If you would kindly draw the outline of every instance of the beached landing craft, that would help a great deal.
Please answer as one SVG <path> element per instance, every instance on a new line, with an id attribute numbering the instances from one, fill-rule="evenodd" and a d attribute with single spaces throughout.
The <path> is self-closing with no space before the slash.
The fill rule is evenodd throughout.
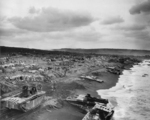
<path id="1" fill-rule="evenodd" d="M 66 102 L 67 100 L 70 104 L 83 107 L 83 106 L 88 107 L 94 107 L 96 103 L 96 102 L 105 104 L 105 105 L 109 103 L 110 102 L 106 99 L 99 98 L 93 97 L 92 98 L 90 94 L 86 94 L 88 95 L 80 95 L 69 97 L 66 98 Z"/>
<path id="2" fill-rule="evenodd" d="M 119 75 L 121 74 L 121 69 L 116 67 L 108 67 L 107 70 L 108 72 Z"/>
<path id="3" fill-rule="evenodd" d="M 45 97 L 45 91 L 42 91 L 42 89 L 41 85 L 37 85 L 35 86 L 35 85 L 30 87 L 32 88 L 30 89 L 29 90 L 29 86 L 23 86 L 22 91 L 21 93 L 16 94 L 9 97 L 7 97 L 3 99 L 2 100 L 3 104 L 4 102 L 4 107 L 8 108 L 9 109 L 13 109 L 20 110 L 26 112 L 39 106 L 43 101 Z"/>
<path id="4" fill-rule="evenodd" d="M 99 103 L 95 103 L 97 104 L 86 114 L 82 120 L 111 120 L 113 116 L 114 112 L 114 109 L 112 105 L 110 104 L 112 103 L 107 104 L 107 105 Z"/>
<path id="5" fill-rule="evenodd" d="M 96 78 L 95 76 L 80 76 L 81 79 L 90 80 L 95 81 L 101 83 L 105 82 L 104 81 Z"/>
<path id="6" fill-rule="evenodd" d="M 86 94 L 88 95 L 80 95 L 72 97 L 69 97 L 65 100 L 67 101 L 71 104 L 82 107 L 82 108 L 86 107 L 84 108 L 88 108 L 88 110 L 91 109 L 85 116 L 82 120 L 111 120 L 112 117 L 114 113 L 114 108 L 112 104 L 106 99 L 91 97 L 90 94 Z"/>

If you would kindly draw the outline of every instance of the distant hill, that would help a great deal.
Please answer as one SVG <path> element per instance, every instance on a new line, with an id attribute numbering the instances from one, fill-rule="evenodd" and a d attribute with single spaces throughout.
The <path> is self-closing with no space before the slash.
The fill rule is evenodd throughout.
<path id="1" fill-rule="evenodd" d="M 79 54 L 77 53 L 86 54 L 96 54 L 111 55 L 123 55 L 138 56 L 142 56 L 149 55 L 150 57 L 150 50 L 138 50 L 122 49 L 74 49 L 66 48 L 60 49 L 48 50 L 32 49 L 26 48 L 12 47 L 0 46 L 0 53 L 28 53 L 35 54 L 33 53 L 46 54 L 60 54 L 64 53 L 68 54 L 73 53 Z"/>
<path id="2" fill-rule="evenodd" d="M 0 46 L 0 57 L 2 53 L 2 55 L 7 54 L 13 54 L 18 53 L 16 54 L 28 55 L 26 54 L 30 55 L 28 54 L 32 55 L 30 54 L 46 55 L 51 54 L 58 55 L 67 54 L 71 54 L 71 53 L 66 51 L 65 53 L 65 51 L 53 50 L 43 50 L 39 49 L 27 48 L 16 47 L 12 47 Z"/>
<path id="3" fill-rule="evenodd" d="M 102 54 L 117 55 L 130 55 L 133 56 L 131 55 L 136 56 L 141 56 L 150 55 L 150 50 L 139 50 L 125 49 L 72 49 L 66 48 L 64 49 L 60 49 L 59 51 L 71 52 L 80 53 L 89 53 L 98 54 Z"/>

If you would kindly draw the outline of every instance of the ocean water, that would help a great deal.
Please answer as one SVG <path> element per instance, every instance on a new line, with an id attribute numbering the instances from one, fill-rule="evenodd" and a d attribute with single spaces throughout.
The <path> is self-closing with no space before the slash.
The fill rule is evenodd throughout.
<path id="1" fill-rule="evenodd" d="M 112 103 L 116 100 L 117 104 L 115 108 L 114 120 L 150 120 L 150 60 L 144 60 L 143 62 L 133 66 L 130 70 L 124 70 L 122 75 L 120 75 L 118 82 L 115 86 L 109 89 L 105 90 L 97 90 L 98 94 L 105 98 L 108 98 Z"/>

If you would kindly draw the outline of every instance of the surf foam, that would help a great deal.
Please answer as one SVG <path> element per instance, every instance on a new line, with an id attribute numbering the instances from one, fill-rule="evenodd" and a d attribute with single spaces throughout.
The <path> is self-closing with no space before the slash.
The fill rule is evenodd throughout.
<path id="1" fill-rule="evenodd" d="M 123 71 L 123 75 L 120 75 L 118 82 L 116 85 L 116 86 L 106 90 L 97 90 L 98 94 L 105 98 L 106 98 L 113 102 L 115 99 L 117 103 L 117 105 L 115 108 L 114 120 L 150 120 L 150 60 L 144 60 L 143 62 L 137 65 L 135 65 L 129 70 L 125 70 Z"/>

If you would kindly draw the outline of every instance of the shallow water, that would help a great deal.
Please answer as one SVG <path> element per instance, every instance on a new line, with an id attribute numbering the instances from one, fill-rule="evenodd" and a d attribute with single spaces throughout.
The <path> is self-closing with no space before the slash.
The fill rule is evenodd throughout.
<path id="1" fill-rule="evenodd" d="M 102 97 L 110 99 L 113 103 L 116 103 L 114 118 L 114 120 L 150 120 L 150 60 L 146 60 L 141 63 L 137 65 L 135 65 L 129 70 L 124 70 L 122 76 L 121 74 L 117 84 L 113 87 L 109 89 L 105 90 L 99 90 L 97 91 L 99 95 L 103 96 Z M 145 76 L 142 75 L 146 74 L 145 75 Z"/>

